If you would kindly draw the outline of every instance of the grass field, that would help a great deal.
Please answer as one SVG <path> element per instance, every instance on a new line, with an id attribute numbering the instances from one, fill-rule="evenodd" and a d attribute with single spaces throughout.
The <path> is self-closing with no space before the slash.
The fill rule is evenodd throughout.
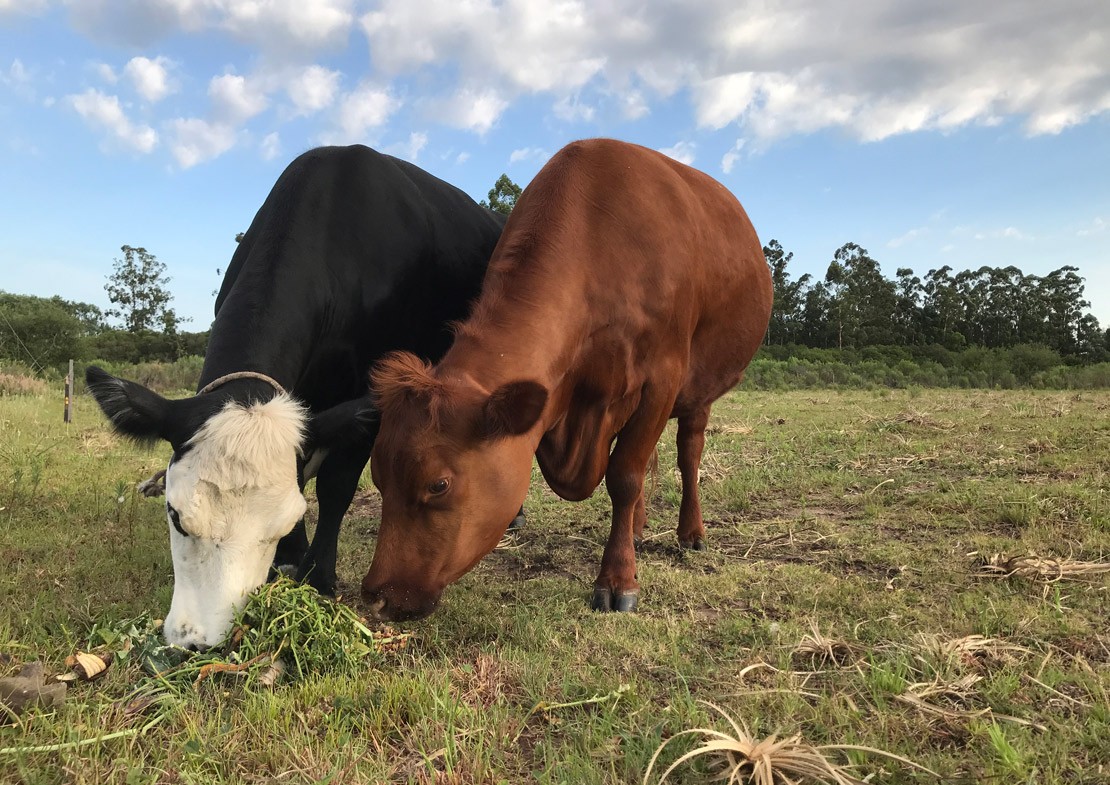
<path id="1" fill-rule="evenodd" d="M 756 736 L 799 734 L 811 744 L 864 744 L 902 755 L 938 772 L 945 783 L 1110 783 L 1110 575 L 1097 569 L 1110 561 L 1110 392 L 908 391 L 733 392 L 715 407 L 702 469 L 709 552 L 679 551 L 674 534 L 679 499 L 672 423 L 664 437 L 639 566 L 641 609 L 629 615 L 591 613 L 587 605 L 608 527 L 609 507 L 604 491 L 577 505 L 557 500 L 536 475 L 528 501 L 529 524 L 447 592 L 440 610 L 429 619 L 400 626 L 413 634 L 406 648 L 380 655 L 357 678 L 323 675 L 265 690 L 220 676 L 137 709 L 127 699 L 150 680 L 131 664 L 111 668 L 103 680 L 75 686 L 58 712 L 30 714 L 0 730 L 0 782 L 158 783 L 365 782 L 472 783 L 637 783 L 659 743 L 686 728 L 728 726 L 698 701 L 710 700 L 746 722 Z M 89 399 L 79 398 L 76 423 L 66 428 L 55 398 L 0 397 L 0 677 L 37 658 L 56 674 L 95 624 L 168 610 L 173 578 L 161 503 L 135 495 L 134 484 L 165 464 L 167 449 L 144 452 L 113 437 Z M 352 602 L 372 554 L 378 506 L 367 476 L 340 539 L 340 583 Z M 871 783 L 936 782 L 932 776 L 866 753 L 829 753 Z M 992 572 L 988 561 L 1035 554 L 1057 562 L 1013 562 Z M 703 765 L 676 771 L 671 782 L 701 781 Z M 660 759 L 670 763 L 684 748 L 678 739 Z"/>

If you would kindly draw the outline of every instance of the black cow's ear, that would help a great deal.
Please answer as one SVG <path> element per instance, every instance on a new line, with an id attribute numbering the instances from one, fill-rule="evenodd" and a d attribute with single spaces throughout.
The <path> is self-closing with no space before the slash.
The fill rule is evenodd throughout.
<path id="1" fill-rule="evenodd" d="M 368 450 L 372 446 L 378 431 L 379 421 L 379 413 L 368 396 L 343 403 L 312 416 L 309 422 L 305 447 L 305 452 L 320 448 L 334 449 L 365 444 Z"/>
<path id="2" fill-rule="evenodd" d="M 96 366 L 89 366 L 85 371 L 86 386 L 116 431 L 139 442 L 151 443 L 160 438 L 169 439 L 167 427 L 171 402 L 140 384 L 115 377 Z"/>
<path id="3" fill-rule="evenodd" d="M 484 433 L 489 438 L 520 435 L 530 430 L 540 418 L 548 399 L 548 390 L 536 381 L 525 380 L 506 383 L 492 393 L 482 406 L 482 420 Z"/>

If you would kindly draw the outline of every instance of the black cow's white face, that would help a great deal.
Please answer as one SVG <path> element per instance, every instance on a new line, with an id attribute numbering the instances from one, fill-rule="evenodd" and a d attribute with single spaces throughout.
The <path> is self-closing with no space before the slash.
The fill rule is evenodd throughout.
<path id="1" fill-rule="evenodd" d="M 174 592 L 163 633 L 170 644 L 203 648 L 218 644 L 230 629 L 235 612 L 242 607 L 247 595 L 266 581 L 279 539 L 290 532 L 307 508 L 297 480 L 297 458 L 306 424 L 305 409 L 291 398 L 281 394 L 267 402 L 248 405 L 229 404 L 208 419 L 171 462 L 166 475 L 167 516 L 174 571 Z"/>
<path id="2" fill-rule="evenodd" d="M 86 370 L 87 387 L 118 432 L 142 442 L 169 441 L 176 450 L 166 474 L 166 508 L 174 573 L 174 594 L 163 632 L 169 643 L 200 648 L 218 643 L 229 631 L 235 613 L 250 592 L 265 582 L 279 539 L 290 532 L 307 507 L 298 484 L 297 459 L 302 450 L 308 428 L 307 410 L 284 393 L 264 402 L 244 404 L 203 396 L 171 401 L 134 382 L 115 377 L 92 366 Z M 342 420 L 334 430 L 353 430 Z"/>

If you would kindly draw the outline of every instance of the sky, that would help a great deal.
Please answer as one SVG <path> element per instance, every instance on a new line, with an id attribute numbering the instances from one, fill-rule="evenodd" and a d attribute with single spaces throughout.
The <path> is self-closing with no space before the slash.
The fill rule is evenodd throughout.
<path id="1" fill-rule="evenodd" d="M 302 151 L 324 144 L 364 144 L 412 161 L 481 200 L 502 172 L 524 186 L 555 151 L 572 140 L 605 135 L 656 148 L 717 178 L 742 201 L 764 243 L 776 238 L 794 257 L 788 270 L 822 279 L 836 249 L 850 241 L 865 247 L 890 278 L 904 266 L 922 276 L 931 269 L 1013 265 L 1038 276 L 1064 265 L 1079 267 L 1093 315 L 1110 327 L 1110 3 L 1105 0 L 890 0 L 388 0 L 0 0 L 0 290 L 109 305 L 103 286 L 122 245 L 144 246 L 166 264 L 177 313 L 192 320 L 184 329 L 208 328 L 215 294 L 234 247 L 285 166 Z"/>

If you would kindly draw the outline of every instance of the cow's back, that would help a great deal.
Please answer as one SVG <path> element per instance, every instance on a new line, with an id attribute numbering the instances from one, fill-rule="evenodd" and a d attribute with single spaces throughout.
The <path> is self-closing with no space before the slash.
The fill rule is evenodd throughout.
<path id="1" fill-rule="evenodd" d="M 364 392 L 366 369 L 384 352 L 403 348 L 435 360 L 450 344 L 449 322 L 464 318 L 470 301 L 477 296 L 489 257 L 500 233 L 504 218 L 478 205 L 459 189 L 402 160 L 359 146 L 314 148 L 298 157 L 279 178 L 237 247 L 216 302 L 216 314 L 201 384 L 227 367 L 250 367 L 260 355 L 278 355 L 293 371 L 299 396 L 315 408 L 324 408 Z"/>
<path id="2" fill-rule="evenodd" d="M 598 138 L 574 143 L 556 155 L 531 183 L 514 210 L 490 270 L 507 279 L 499 285 L 510 287 L 546 287 L 548 297 L 563 300 L 562 307 L 580 321 L 576 366 L 572 372 L 579 387 L 609 398 L 632 392 L 646 381 L 670 374 L 681 375 L 675 412 L 716 398 L 736 383 L 763 339 L 772 300 L 770 276 L 757 235 L 741 205 L 727 189 L 708 176 L 647 148 Z"/>

